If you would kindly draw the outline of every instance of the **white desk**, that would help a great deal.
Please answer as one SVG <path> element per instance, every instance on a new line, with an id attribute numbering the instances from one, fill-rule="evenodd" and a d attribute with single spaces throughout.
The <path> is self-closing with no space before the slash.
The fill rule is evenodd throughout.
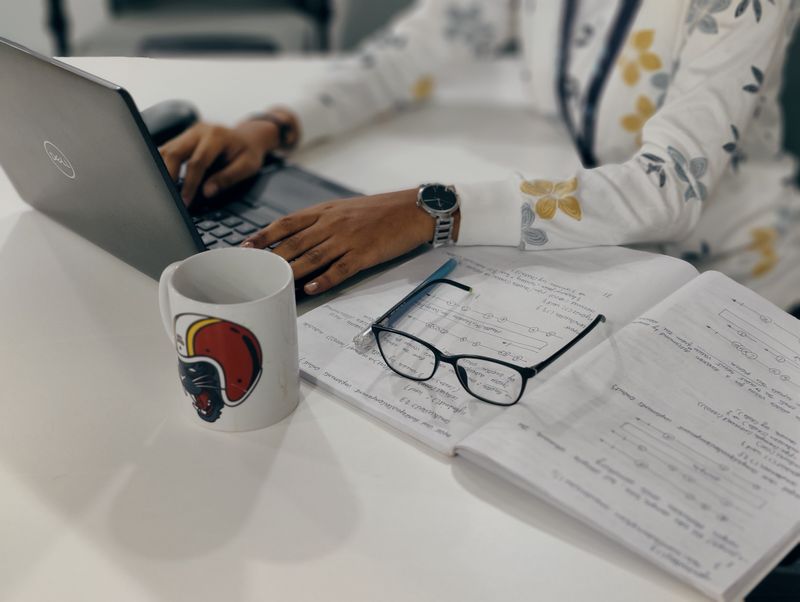
<path id="1" fill-rule="evenodd" d="M 184 420 L 178 405 L 187 403 L 178 383 L 174 353 L 157 316 L 156 283 L 19 203 L 4 177 L 0 180 L 0 296 L 0 409 L 0 599 L 18 601 L 237 600 L 320 601 L 649 600 L 701 599 L 696 593 L 531 496 L 466 463 L 434 455 L 305 384 L 299 411 L 279 425 L 261 431 L 233 435 L 210 432 Z M 335 145 L 324 145 L 297 156 L 299 162 L 358 189 L 369 192 L 412 185 L 424 180 L 503 177 L 510 169 L 546 163 L 570 168 L 576 161 L 557 130 L 508 105 L 502 107 L 429 108 L 359 132 Z M 280 98 L 276 83 L 294 89 L 319 73 L 319 64 L 289 62 L 203 63 L 118 59 L 85 59 L 73 63 L 127 86 L 142 107 L 169 96 L 193 98 L 209 118 L 229 121 Z M 475 93 L 453 85 L 449 97 Z"/>

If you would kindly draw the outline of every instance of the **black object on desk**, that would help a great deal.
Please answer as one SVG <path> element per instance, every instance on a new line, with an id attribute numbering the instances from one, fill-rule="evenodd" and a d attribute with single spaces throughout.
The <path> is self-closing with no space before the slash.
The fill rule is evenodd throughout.
<path id="1" fill-rule="evenodd" d="M 177 136 L 199 120 L 199 113 L 195 106 L 187 101 L 179 100 L 168 100 L 156 104 L 140 112 L 142 119 L 154 143 L 157 147 L 162 145 L 170 139 Z"/>
<path id="2" fill-rule="evenodd" d="M 766 576 L 752 592 L 745 597 L 745 602 L 793 602 L 797 600 L 800 589 L 800 545 L 797 545 L 775 569 Z"/>

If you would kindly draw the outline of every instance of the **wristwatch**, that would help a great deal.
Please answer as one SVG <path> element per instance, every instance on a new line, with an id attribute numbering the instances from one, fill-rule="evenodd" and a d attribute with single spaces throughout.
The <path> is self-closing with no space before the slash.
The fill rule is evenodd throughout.
<path id="1" fill-rule="evenodd" d="M 434 248 L 445 245 L 453 244 L 452 233 L 455 220 L 453 216 L 459 207 L 459 197 L 454 187 L 446 185 L 435 184 L 424 184 L 419 187 L 417 197 L 417 206 L 424 210 L 435 219 L 434 235 L 431 243 Z"/>
<path id="2" fill-rule="evenodd" d="M 266 121 L 271 123 L 276 126 L 278 130 L 279 146 L 279 150 L 284 151 L 292 151 L 297 144 L 298 140 L 297 132 L 290 121 L 279 116 L 271 112 L 266 112 L 253 115 L 248 119 L 251 121 Z"/>

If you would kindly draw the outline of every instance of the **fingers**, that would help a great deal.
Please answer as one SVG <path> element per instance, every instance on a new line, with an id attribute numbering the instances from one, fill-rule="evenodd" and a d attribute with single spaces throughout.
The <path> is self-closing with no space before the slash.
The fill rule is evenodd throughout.
<path id="1" fill-rule="evenodd" d="M 194 199 L 198 188 L 207 169 L 214 161 L 225 149 L 226 142 L 224 136 L 214 135 L 213 130 L 210 135 L 204 136 L 200 140 L 191 156 L 186 163 L 186 170 L 181 195 L 184 201 L 187 205 Z"/>
<path id="2" fill-rule="evenodd" d="M 159 150 L 170 176 L 173 180 L 177 181 L 182 163 L 191 156 L 200 138 L 201 129 L 196 126 L 187 130 L 182 134 L 163 145 Z"/>
<path id="3" fill-rule="evenodd" d="M 318 216 L 316 212 L 302 211 L 280 218 L 244 241 L 241 246 L 248 247 L 265 248 L 285 239 L 294 234 L 309 227 L 317 221 Z"/>
<path id="4" fill-rule="evenodd" d="M 307 294 L 315 295 L 324 292 L 337 285 L 356 274 L 362 269 L 361 260 L 357 252 L 348 252 L 342 256 L 330 266 L 331 267 L 322 274 L 311 282 L 305 285 L 304 290 Z"/>
<path id="5" fill-rule="evenodd" d="M 261 166 L 261 162 L 256 156 L 249 153 L 243 152 L 234 159 L 228 166 L 216 173 L 207 180 L 203 187 L 203 194 L 207 197 L 213 197 L 219 192 L 257 173 Z"/>
<path id="6" fill-rule="evenodd" d="M 329 239 L 309 249 L 299 256 L 296 260 L 292 261 L 290 265 L 293 271 L 295 279 L 301 278 L 330 264 L 343 255 L 340 245 L 331 239 Z"/>
<path id="7" fill-rule="evenodd" d="M 281 241 L 280 245 L 273 248 L 274 253 L 289 261 L 296 259 L 311 251 L 315 247 L 331 237 L 331 233 L 322 228 L 316 226 L 312 224 L 312 226 L 304 229 L 291 236 Z M 343 251 L 339 253 L 341 255 Z"/>

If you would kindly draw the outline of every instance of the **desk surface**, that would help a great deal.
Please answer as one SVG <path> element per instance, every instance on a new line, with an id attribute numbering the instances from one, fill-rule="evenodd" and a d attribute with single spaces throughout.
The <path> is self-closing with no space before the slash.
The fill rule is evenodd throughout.
<path id="1" fill-rule="evenodd" d="M 306 384 L 298 411 L 278 426 L 236 435 L 209 432 L 185 420 L 178 406 L 185 401 L 176 376 L 174 352 L 159 323 L 156 283 L 23 205 L 0 173 L 0 310 L 4 332 L 0 338 L 0 377 L 2 381 L 0 441 L 0 600 L 99 600 L 365 600 L 649 600 L 700 599 L 700 595 L 535 498 L 465 462 L 437 456 Z M 409 113 L 297 155 L 302 164 L 366 192 L 405 187 L 428 179 L 503 178 L 510 170 L 541 164 L 573 166 L 576 161 L 559 130 L 513 106 L 513 93 L 502 106 L 483 106 L 474 91 L 455 82 L 441 94 L 448 104 Z M 128 87 L 141 107 L 171 96 L 194 99 L 208 118 L 229 122 L 298 88 L 319 74 L 319 63 L 277 62 L 193 62 L 84 58 L 73 63 Z"/>

